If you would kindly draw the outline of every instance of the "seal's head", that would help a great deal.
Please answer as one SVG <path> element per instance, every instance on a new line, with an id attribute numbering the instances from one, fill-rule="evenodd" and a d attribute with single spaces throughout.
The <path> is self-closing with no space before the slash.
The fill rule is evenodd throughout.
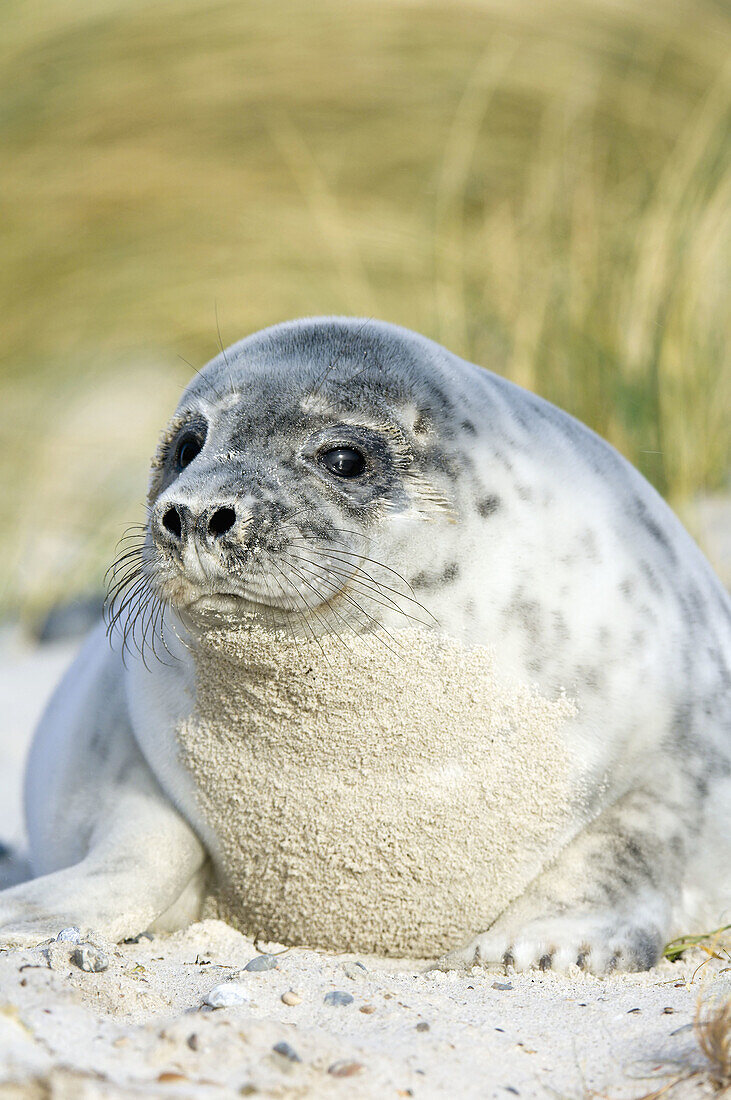
<path id="1" fill-rule="evenodd" d="M 287 323 L 261 332 L 224 351 L 197 375 L 185 392 L 153 461 L 141 578 L 157 600 L 189 619 L 204 615 L 229 619 L 257 615 L 263 622 L 310 634 L 353 630 L 362 633 L 390 621 L 425 618 L 425 610 L 415 600 L 409 582 L 424 562 L 426 544 L 454 522 L 460 508 L 454 489 L 464 470 L 455 440 L 455 374 L 467 367 L 426 339 L 393 326 L 369 321 L 324 318 Z"/>

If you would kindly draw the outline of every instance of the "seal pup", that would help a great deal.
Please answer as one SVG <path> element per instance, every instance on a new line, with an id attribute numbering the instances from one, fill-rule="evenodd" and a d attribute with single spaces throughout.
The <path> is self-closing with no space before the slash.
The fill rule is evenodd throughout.
<path id="1" fill-rule="evenodd" d="M 656 962 L 667 937 L 720 924 L 731 903 L 731 611 L 729 600 L 701 553 L 661 498 L 614 449 L 566 413 L 415 334 L 387 324 L 324 317 L 283 324 L 249 337 L 210 362 L 188 386 L 152 464 L 148 519 L 140 543 L 122 557 L 111 622 L 121 644 L 110 650 L 101 629 L 92 634 L 48 707 L 30 754 L 25 794 L 34 880 L 0 893 L 0 936 L 5 943 L 34 942 L 74 923 L 120 939 L 149 927 L 175 928 L 196 917 L 211 895 L 250 931 L 278 932 L 277 900 L 286 897 L 293 927 L 321 935 L 313 904 L 342 910 L 373 947 L 397 951 L 404 941 L 373 943 L 357 918 L 361 895 L 370 921 L 378 895 L 388 919 L 411 921 L 410 949 L 431 908 L 460 907 L 434 866 L 445 856 L 463 884 L 479 883 L 466 902 L 470 924 L 451 942 L 460 914 L 451 912 L 443 966 L 506 963 L 522 968 L 644 969 Z M 416 838 L 390 808 L 361 800 L 361 784 L 376 796 L 381 776 L 419 821 Z M 322 817 L 276 834 L 294 792 Z M 367 852 L 364 818 L 372 807 L 395 834 L 376 833 Z M 309 868 L 336 892 L 303 893 Z M 488 785 L 495 764 L 513 801 L 493 806 L 501 785 Z M 393 728 L 370 720 L 385 705 Z M 498 858 L 498 881 L 483 873 Z M 284 890 L 291 865 L 296 889 Z"/>

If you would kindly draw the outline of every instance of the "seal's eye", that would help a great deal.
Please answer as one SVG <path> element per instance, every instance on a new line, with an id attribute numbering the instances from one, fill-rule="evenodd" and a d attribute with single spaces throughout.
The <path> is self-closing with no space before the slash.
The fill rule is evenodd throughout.
<path id="1" fill-rule="evenodd" d="M 181 470 L 188 466 L 200 452 L 202 447 L 201 442 L 197 436 L 190 434 L 186 434 L 181 439 L 178 445 L 177 452 L 177 466 Z"/>
<path id="2" fill-rule="evenodd" d="M 356 477 L 362 473 L 365 468 L 365 460 L 362 454 L 353 448 L 347 447 L 337 447 L 324 452 L 320 456 L 321 461 L 330 472 L 340 477 L 349 478 Z"/>

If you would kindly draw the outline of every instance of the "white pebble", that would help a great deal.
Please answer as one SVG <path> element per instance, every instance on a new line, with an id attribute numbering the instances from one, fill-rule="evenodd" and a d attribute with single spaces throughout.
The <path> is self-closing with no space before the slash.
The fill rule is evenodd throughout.
<path id="1" fill-rule="evenodd" d="M 213 987 L 203 998 L 203 1003 L 214 1008 L 225 1008 L 248 1003 L 251 999 L 249 991 L 241 982 L 229 981 Z"/>
<path id="2" fill-rule="evenodd" d="M 109 961 L 106 953 L 94 945 L 87 943 L 82 943 L 72 951 L 70 957 L 72 962 L 83 971 L 93 973 L 98 973 L 107 970 L 109 966 Z"/>
<path id="3" fill-rule="evenodd" d="M 57 942 L 63 942 L 75 944 L 79 944 L 83 942 L 83 938 L 80 930 L 78 926 L 68 926 L 60 931 L 57 937 Z"/>
<path id="4" fill-rule="evenodd" d="M 348 978 L 355 981 L 363 979 L 367 976 L 367 971 L 364 965 L 360 963 L 347 961 L 343 965 L 343 971 Z"/>

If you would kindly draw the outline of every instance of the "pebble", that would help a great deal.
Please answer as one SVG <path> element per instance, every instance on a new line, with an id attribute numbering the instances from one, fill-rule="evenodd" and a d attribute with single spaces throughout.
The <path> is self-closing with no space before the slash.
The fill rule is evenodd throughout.
<path id="1" fill-rule="evenodd" d="M 343 970 L 346 976 L 347 977 L 352 980 L 361 980 L 367 973 L 366 967 L 362 963 L 349 961 L 343 964 Z"/>
<path id="2" fill-rule="evenodd" d="M 358 1073 L 363 1069 L 363 1065 L 356 1061 L 340 1060 L 329 1066 L 327 1072 L 332 1075 L 338 1077 L 349 1077 Z"/>
<path id="3" fill-rule="evenodd" d="M 354 1000 L 353 996 L 349 993 L 344 991 L 336 990 L 326 994 L 324 998 L 324 1003 L 330 1006 L 343 1006 L 350 1005 Z"/>
<path id="4" fill-rule="evenodd" d="M 281 999 L 284 1004 L 290 1006 L 294 1006 L 300 1004 L 302 1001 L 302 997 L 293 990 L 289 990 L 282 995 Z"/>
<path id="5" fill-rule="evenodd" d="M 371 1004 L 366 1004 L 361 1006 L 359 1010 L 361 1013 L 368 1014 L 373 1014 L 376 1010 L 376 1006 Z"/>
<path id="6" fill-rule="evenodd" d="M 430 1026 L 428 1022 L 424 1021 L 421 1021 L 416 1024 L 416 1030 L 420 1032 L 425 1032 L 430 1030 Z"/>
<path id="7" fill-rule="evenodd" d="M 670 1032 L 670 1035 L 673 1036 L 691 1031 L 695 1028 L 693 1023 L 687 1023 L 677 1028 Z"/>
<path id="8" fill-rule="evenodd" d="M 109 961 L 107 955 L 102 951 L 91 944 L 82 944 L 73 950 L 70 957 L 72 962 L 83 971 L 88 972 L 101 972 L 107 970 L 109 965 Z"/>
<path id="9" fill-rule="evenodd" d="M 513 984 L 509 982 L 502 982 L 494 981 L 492 984 L 492 988 L 502 991 L 513 990 Z"/>
<path id="10" fill-rule="evenodd" d="M 262 954 L 256 956 L 247 963 L 243 970 L 250 972 L 261 972 L 279 968 L 277 957 L 271 954 Z"/>
<path id="11" fill-rule="evenodd" d="M 273 1052 L 291 1062 L 301 1062 L 301 1058 L 290 1044 L 285 1041 L 280 1041 L 273 1046 Z"/>
<path id="12" fill-rule="evenodd" d="M 80 944 L 84 941 L 80 930 L 78 926 L 68 926 L 60 931 L 57 937 L 57 942 L 63 942 L 75 944 Z"/>
<path id="13" fill-rule="evenodd" d="M 233 981 L 228 981 L 214 987 L 203 997 L 203 1003 L 213 1008 L 225 1008 L 248 1003 L 251 998 L 249 992 L 243 984 Z"/>

